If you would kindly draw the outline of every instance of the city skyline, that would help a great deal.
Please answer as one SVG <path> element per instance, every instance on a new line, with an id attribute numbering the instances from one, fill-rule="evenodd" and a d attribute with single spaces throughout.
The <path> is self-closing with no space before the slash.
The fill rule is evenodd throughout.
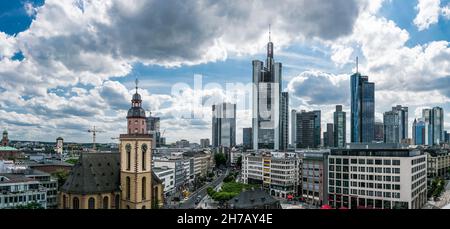
<path id="1" fill-rule="evenodd" d="M 421 117 L 423 108 L 443 107 L 444 113 L 444 130 L 450 129 L 450 95 L 448 91 L 450 55 L 449 1 L 437 1 L 439 10 L 430 16 L 420 1 L 399 2 L 379 1 L 337 1 L 320 3 L 311 8 L 307 3 L 290 2 L 290 9 L 281 6 L 273 7 L 274 13 L 257 10 L 262 6 L 216 3 L 217 8 L 229 13 L 224 16 L 213 10 L 202 11 L 200 4 L 179 2 L 198 14 L 186 24 L 180 20 L 185 12 L 181 12 L 176 20 L 162 24 L 141 23 L 148 10 L 158 9 L 159 4 L 149 1 L 139 3 L 140 9 L 113 0 L 95 4 L 89 1 L 55 1 L 49 0 L 12 3 L 1 3 L 0 42 L 0 129 L 7 129 L 11 140 L 53 141 L 60 136 L 69 142 L 91 142 L 92 136 L 86 131 L 95 125 L 106 132 L 98 135 L 98 142 L 106 142 L 126 131 L 126 124 L 121 121 L 126 114 L 134 89 L 134 79 L 139 78 L 144 110 L 161 118 L 160 127 L 165 133 L 168 143 L 181 139 L 198 142 L 203 138 L 211 138 L 211 106 L 205 106 L 200 119 L 181 119 L 171 114 L 178 111 L 185 112 L 184 104 L 197 96 L 191 88 L 178 96 L 171 95 L 171 86 L 181 81 L 193 87 L 195 73 L 203 76 L 204 85 L 215 83 L 222 87 L 229 82 L 251 83 L 251 60 L 263 58 L 268 38 L 268 24 L 272 25 L 272 39 L 278 61 L 283 63 L 282 91 L 289 92 L 289 110 L 321 110 L 322 131 L 328 123 L 333 123 L 333 114 L 336 105 L 342 104 L 347 116 L 347 142 L 350 142 L 350 75 L 356 72 L 354 60 L 357 55 L 360 59 L 359 71 L 376 84 L 375 121 L 382 121 L 384 112 L 399 104 L 409 108 L 408 127 L 410 132 L 414 120 Z M 237 111 L 236 144 L 242 143 L 242 128 L 251 127 L 251 107 Z M 197 37 L 181 41 L 167 40 L 157 37 L 166 35 L 168 26 L 173 34 L 189 32 Z M 214 87 L 201 90 L 202 97 L 226 98 L 223 88 Z M 224 31 L 209 30 L 203 22 L 205 17 L 211 19 L 211 24 L 224 24 L 224 20 L 234 20 L 233 26 L 225 26 Z M 145 36 L 119 36 L 124 33 L 119 26 L 124 24 L 130 24 L 134 30 L 141 30 Z M 166 9 L 162 14 L 153 13 L 148 20 L 165 19 L 164 14 L 174 16 L 174 10 Z M 291 14 L 304 20 L 288 27 L 284 23 Z M 254 18 L 255 11 L 274 16 L 258 21 Z M 347 13 L 345 17 L 329 12 L 336 8 Z M 310 19 L 309 14 L 322 14 L 323 20 Z M 56 22 L 53 17 L 63 13 L 67 16 Z M 243 19 L 234 17 L 232 12 L 247 15 Z M 406 12 L 401 16 L 394 14 L 400 7 Z M 273 1 L 264 1 L 262 7 L 272 5 Z M 195 28 L 183 28 L 185 24 Z M 338 25 L 330 29 L 330 25 Z"/>

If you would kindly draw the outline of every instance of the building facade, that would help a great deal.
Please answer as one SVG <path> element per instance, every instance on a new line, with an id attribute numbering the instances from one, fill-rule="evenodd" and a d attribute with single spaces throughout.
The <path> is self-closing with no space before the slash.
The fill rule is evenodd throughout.
<path id="1" fill-rule="evenodd" d="M 219 147 L 221 146 L 230 148 L 236 145 L 236 104 L 226 103 L 214 105 L 212 107 L 213 116 L 212 121 L 212 139 L 213 147 Z"/>
<path id="2" fill-rule="evenodd" d="M 267 58 L 265 66 L 262 61 L 256 60 L 252 61 L 253 69 L 253 106 L 252 110 L 253 114 L 252 118 L 253 142 L 253 150 L 264 149 L 279 150 L 282 146 L 281 140 L 282 142 L 281 130 L 283 125 L 281 114 L 284 110 L 281 105 L 282 101 L 282 64 L 274 61 L 274 45 L 270 40 L 267 46 Z"/>
<path id="3" fill-rule="evenodd" d="M 343 110 L 342 105 L 338 105 L 336 106 L 336 110 L 334 113 L 334 146 L 340 148 L 345 147 L 347 135 L 346 128 L 346 112 L 343 112 Z"/>
<path id="4" fill-rule="evenodd" d="M 413 123 L 412 132 L 413 137 L 412 135 L 413 144 L 416 145 L 428 145 L 428 124 L 424 121 L 425 120 L 421 118 L 419 119 L 415 119 Z"/>
<path id="5" fill-rule="evenodd" d="M 427 155 L 427 174 L 430 179 L 437 177 L 443 177 L 447 175 L 448 175 L 450 167 L 450 151 L 447 149 L 443 149 L 434 148 L 430 149 L 426 149 L 425 152 Z"/>
<path id="6" fill-rule="evenodd" d="M 385 112 L 383 116 L 384 122 L 383 120 L 384 126 L 384 142 L 387 143 L 400 143 L 400 118 L 398 113 L 393 111 L 388 111 L 390 112 Z"/>
<path id="7" fill-rule="evenodd" d="M 301 196 L 305 201 L 307 203 L 314 206 L 319 207 L 328 203 L 328 188 L 327 190 L 328 175 L 327 171 L 328 165 L 328 160 L 329 150 L 305 150 L 297 152 L 301 155 L 300 156 L 302 161 L 300 175 L 301 173 Z"/>
<path id="8" fill-rule="evenodd" d="M 295 153 L 260 152 L 262 153 L 258 153 L 244 154 L 242 161 L 242 179 L 244 183 L 260 185 L 273 196 L 283 198 L 287 198 L 290 194 L 296 196 L 298 193 L 299 177 L 299 171 L 300 161 Z"/>
<path id="9" fill-rule="evenodd" d="M 292 148 L 295 148 L 296 146 L 296 137 L 297 131 L 296 133 L 297 123 L 297 112 L 296 110 L 292 110 L 291 113 L 291 121 L 290 125 L 291 127 L 291 134 L 290 138 L 291 140 L 290 144 Z"/>
<path id="10" fill-rule="evenodd" d="M 297 135 L 296 133 L 297 141 L 296 139 L 297 144 L 296 148 L 318 148 L 321 143 L 321 111 L 312 111 L 310 112 L 302 111 L 299 113 L 297 113 Z"/>
<path id="11" fill-rule="evenodd" d="M 375 122 L 374 127 L 374 141 L 377 142 L 384 142 L 384 123 L 382 122 Z"/>
<path id="12" fill-rule="evenodd" d="M 399 135 L 400 143 L 403 139 L 404 140 L 409 138 L 408 119 L 408 107 L 404 107 L 400 105 L 396 105 L 398 106 L 392 108 L 392 111 L 397 113 L 399 117 Z"/>
<path id="13" fill-rule="evenodd" d="M 39 181 L 27 177 L 22 174 L 0 174 L 0 209 L 12 209 L 25 206 L 34 203 L 39 204 L 43 209 L 47 208 L 47 189 L 42 186 Z"/>
<path id="14" fill-rule="evenodd" d="M 335 208 L 366 209 L 419 209 L 423 207 L 427 201 L 427 184 L 426 180 L 427 172 L 427 156 L 418 150 L 388 148 L 374 147 L 362 144 L 360 148 L 355 148 L 331 150 L 328 160 L 329 168 L 328 180 L 329 204 Z"/>
<path id="15" fill-rule="evenodd" d="M 371 143 L 374 139 L 374 127 L 375 119 L 374 121 L 375 107 L 375 87 L 374 83 L 368 81 L 368 76 L 363 76 L 358 72 L 351 76 L 351 143 Z"/>
<path id="16" fill-rule="evenodd" d="M 324 147 L 334 147 L 334 125 L 332 123 L 328 123 L 327 126 L 327 130 L 328 131 L 324 132 L 324 138 L 323 136 L 324 142 Z"/>
<path id="17" fill-rule="evenodd" d="M 280 146 L 279 150 L 284 151 L 288 149 L 289 141 L 289 96 L 288 92 L 282 92 L 281 94 L 281 98 L 280 109 L 281 107 L 280 115 L 281 123 L 280 121 L 281 126 L 280 131 Z"/>
<path id="18" fill-rule="evenodd" d="M 249 149 L 253 149 L 253 145 L 252 128 L 243 128 L 243 146 L 245 150 Z"/>

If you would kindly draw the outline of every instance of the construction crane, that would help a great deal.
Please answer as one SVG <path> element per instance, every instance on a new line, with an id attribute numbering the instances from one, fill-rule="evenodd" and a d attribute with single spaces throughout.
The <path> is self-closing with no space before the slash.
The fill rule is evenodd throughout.
<path id="1" fill-rule="evenodd" d="M 95 126 L 94 125 L 93 129 L 88 130 L 88 133 L 92 133 L 93 135 L 93 150 L 96 151 L 96 134 L 98 133 L 102 133 L 106 131 L 97 130 Z"/>

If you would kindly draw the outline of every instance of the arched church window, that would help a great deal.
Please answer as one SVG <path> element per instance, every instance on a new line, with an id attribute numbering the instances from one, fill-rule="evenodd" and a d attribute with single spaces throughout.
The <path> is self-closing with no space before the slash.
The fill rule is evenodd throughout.
<path id="1" fill-rule="evenodd" d="M 92 196 L 90 199 L 89 197 L 88 204 L 88 209 L 95 209 L 95 200 Z"/>
<path id="2" fill-rule="evenodd" d="M 80 208 L 80 204 L 79 199 L 78 197 L 74 197 L 73 199 L 73 203 L 72 206 L 73 204 L 73 209 L 79 209 Z"/>
<path id="3" fill-rule="evenodd" d="M 146 185 L 147 185 L 146 181 L 146 177 L 143 177 L 142 180 L 142 200 L 146 200 Z"/>
<path id="4" fill-rule="evenodd" d="M 131 199 L 131 190 L 130 177 L 127 176 L 126 179 L 126 199 L 129 200 Z"/>
<path id="5" fill-rule="evenodd" d="M 142 147 L 142 170 L 145 171 L 146 169 L 146 155 L 148 148 L 147 144 L 143 144 Z"/>
<path id="6" fill-rule="evenodd" d="M 131 146 L 132 145 L 128 144 L 126 146 L 126 156 L 127 170 L 131 170 Z"/>
<path id="7" fill-rule="evenodd" d="M 108 196 L 105 196 L 103 199 L 103 209 L 108 209 L 109 207 L 109 200 Z"/>

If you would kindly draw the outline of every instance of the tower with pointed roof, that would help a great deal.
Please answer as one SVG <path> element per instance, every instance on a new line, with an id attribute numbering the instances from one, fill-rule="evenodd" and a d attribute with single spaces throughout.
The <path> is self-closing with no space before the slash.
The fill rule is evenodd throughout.
<path id="1" fill-rule="evenodd" d="M 142 100 L 141 96 L 138 92 L 138 80 L 136 80 L 136 92 L 133 96 L 131 102 L 131 107 L 128 112 L 127 119 L 128 123 L 127 134 L 120 135 L 120 179 L 122 195 L 121 196 L 121 207 L 127 209 L 149 209 L 161 202 L 162 190 L 153 184 L 152 167 L 152 138 L 147 131 L 147 119 L 145 110 L 142 107 Z"/>
<path id="2" fill-rule="evenodd" d="M 3 132 L 2 142 L 1 140 L 1 146 L 7 146 L 9 145 L 8 132 L 9 131 L 5 130 Z"/>

